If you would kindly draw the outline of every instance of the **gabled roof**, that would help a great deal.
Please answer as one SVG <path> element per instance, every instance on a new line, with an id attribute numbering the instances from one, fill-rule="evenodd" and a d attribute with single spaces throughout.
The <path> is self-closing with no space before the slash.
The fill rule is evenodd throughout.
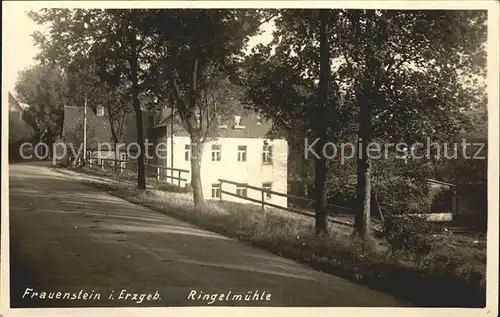
<path id="1" fill-rule="evenodd" d="M 91 108 L 87 108 L 87 147 L 89 150 L 93 150 L 97 149 L 99 143 L 108 143 L 114 148 L 114 141 L 112 136 L 110 123 L 108 116 L 97 116 Z M 64 108 L 64 119 L 61 137 L 65 142 L 70 143 L 77 149 L 83 141 L 83 133 L 84 111 L 84 107 L 66 106 Z M 122 138 L 122 143 L 128 144 L 133 142 L 137 142 L 136 116 L 133 113 L 128 115 L 124 126 L 124 130 Z M 145 113 L 143 116 L 143 127 L 145 132 L 147 131 L 149 116 Z"/>
<path id="2" fill-rule="evenodd" d="M 64 108 L 64 116 L 61 137 L 64 141 L 73 145 L 77 149 L 83 141 L 84 117 L 84 107 L 66 106 Z M 87 108 L 87 149 L 96 149 L 99 142 L 100 143 L 113 143 L 108 117 L 97 117 L 90 108 Z"/>
<path id="3" fill-rule="evenodd" d="M 8 97 L 9 111 L 14 112 L 19 112 L 23 110 L 23 109 L 20 104 L 14 96 L 9 92 L 8 93 Z"/>
<path id="4" fill-rule="evenodd" d="M 236 121 L 235 115 L 225 120 L 220 122 L 220 126 L 213 130 L 207 137 L 232 138 L 267 138 L 270 131 L 273 126 L 272 121 L 268 120 L 260 119 L 258 114 L 254 113 L 250 113 L 240 116 L 240 127 L 235 127 Z M 160 122 L 152 127 L 152 130 L 160 130 L 164 133 L 159 133 L 167 136 L 171 134 L 171 116 L 172 112 L 171 108 L 164 109 L 160 116 Z M 176 115 L 175 118 L 173 131 L 175 136 L 189 136 L 188 132 L 178 118 Z M 157 135 L 158 132 L 153 132 Z"/>
<path id="5" fill-rule="evenodd" d="M 30 139 L 33 136 L 34 132 L 30 125 L 24 120 L 24 110 L 20 103 L 16 99 L 9 91 L 8 95 L 9 111 L 9 131 L 8 135 L 9 139 L 9 142 L 11 142 Z"/>

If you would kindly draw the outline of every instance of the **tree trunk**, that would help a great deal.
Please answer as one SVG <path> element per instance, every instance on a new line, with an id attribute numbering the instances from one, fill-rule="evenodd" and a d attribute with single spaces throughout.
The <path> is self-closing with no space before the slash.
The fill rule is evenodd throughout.
<path id="1" fill-rule="evenodd" d="M 197 107 L 197 78 L 199 70 L 198 69 L 198 60 L 193 60 L 193 72 L 190 92 L 188 100 L 189 103 L 187 107 L 185 100 L 182 96 L 174 75 L 172 71 L 170 75 L 170 84 L 173 90 L 175 99 L 178 107 L 177 108 L 182 121 L 189 132 L 191 144 L 191 185 L 193 192 L 193 198 L 195 206 L 199 206 L 204 204 L 204 201 L 201 182 L 201 164 L 202 148 L 203 144 L 201 138 L 201 129 L 195 115 Z"/>
<path id="2" fill-rule="evenodd" d="M 191 184 L 193 192 L 194 206 L 200 206 L 204 204 L 204 200 L 202 188 L 201 177 L 201 163 L 203 148 L 203 144 L 202 144 L 199 136 L 193 135 L 192 134 L 191 138 Z"/>
<path id="3" fill-rule="evenodd" d="M 367 90 L 369 85 L 368 80 L 364 79 L 363 92 L 358 94 L 358 104 L 360 105 L 359 118 L 359 129 L 358 136 L 360 140 L 360 153 L 358 153 L 357 162 L 357 204 L 358 204 L 354 227 L 355 231 L 361 236 L 363 237 L 370 234 L 371 191 L 371 163 L 367 153 L 367 148 L 371 138 L 371 101 L 369 100 L 369 94 Z"/>
<path id="4" fill-rule="evenodd" d="M 374 75 L 376 72 L 377 64 L 374 57 L 374 52 L 372 43 L 373 25 L 373 10 L 367 10 L 366 32 L 363 37 L 364 54 L 365 64 L 361 87 L 358 88 L 356 95 L 357 103 L 360 107 L 359 116 L 359 131 L 358 136 L 361 144 L 360 151 L 357 158 L 357 201 L 358 205 L 355 220 L 354 229 L 362 238 L 371 234 L 370 222 L 371 202 L 371 162 L 367 150 L 369 143 L 370 145 L 372 134 L 372 123 L 371 119 L 372 113 L 372 104 L 374 101 Z M 356 28 L 359 33 L 359 15 L 358 17 Z M 362 38 L 358 32 L 357 38 Z"/>
<path id="5" fill-rule="evenodd" d="M 360 158 L 358 155 L 357 166 L 357 198 L 358 206 L 356 214 L 354 228 L 356 233 L 363 237 L 370 234 L 370 229 L 371 195 L 371 163 L 366 154 L 366 145 L 362 143 L 361 149 L 363 154 Z"/>
<path id="6" fill-rule="evenodd" d="M 327 231 L 326 224 L 325 198 L 325 192 L 326 170 L 326 161 L 324 158 L 316 159 L 315 166 L 315 187 L 314 191 L 315 209 L 315 217 L 316 233 L 319 234 Z M 318 142 L 318 149 L 321 144 L 325 142 Z"/>
<path id="7" fill-rule="evenodd" d="M 301 154 L 299 159 L 300 171 L 300 178 L 301 176 L 300 183 L 300 194 L 299 196 L 308 198 L 308 189 L 309 173 L 307 161 L 303 154 L 305 150 L 301 149 Z M 303 140 L 302 143 L 304 143 Z"/>
<path id="8" fill-rule="evenodd" d="M 290 130 L 289 132 L 290 136 L 289 140 L 290 144 L 289 166 L 289 170 L 293 178 L 293 181 L 296 182 L 297 186 L 294 190 L 293 194 L 302 197 L 308 197 L 308 192 L 307 190 L 308 186 L 309 170 L 308 161 L 304 155 L 305 145 L 304 138 L 306 133 L 297 133 L 296 131 Z M 297 202 L 302 207 L 307 207 L 308 203 L 306 202 Z"/>
<path id="9" fill-rule="evenodd" d="M 143 123 L 142 110 L 140 104 L 139 98 L 138 75 L 138 60 L 136 48 L 136 42 L 135 33 L 133 33 L 132 42 L 132 52 L 133 56 L 130 60 L 131 67 L 132 95 L 133 107 L 135 111 L 136 119 L 137 138 L 137 142 L 139 146 L 139 155 L 137 163 L 137 185 L 138 189 L 146 189 L 145 170 L 145 164 L 144 162 L 145 150 L 143 128 Z"/>
<path id="10" fill-rule="evenodd" d="M 55 141 L 54 140 L 55 138 L 53 133 L 51 132 L 50 131 L 47 135 L 46 143 L 48 147 L 48 151 L 47 155 L 49 160 L 53 158 L 54 155 L 53 150 L 53 146 Z"/>
<path id="11" fill-rule="evenodd" d="M 327 133 L 326 132 L 326 108 L 328 105 L 328 89 L 330 73 L 330 62 L 328 36 L 328 26 L 329 10 L 323 8 L 320 12 L 320 79 L 318 93 L 318 107 L 316 110 L 316 120 L 318 129 L 317 134 L 319 140 L 316 146 L 316 151 L 319 155 L 315 162 L 315 193 L 314 198 L 316 203 L 315 208 L 315 215 L 316 233 L 319 234 L 327 231 L 326 213 L 325 206 L 325 186 L 327 170 L 326 159 L 323 153 L 323 149 L 326 142 Z"/>
<path id="12" fill-rule="evenodd" d="M 189 100 L 189 110 L 188 121 L 191 143 L 191 184 L 193 191 L 194 206 L 200 206 L 204 204 L 203 194 L 201 180 L 201 162 L 202 154 L 201 129 L 201 117 L 200 122 L 195 118 L 196 114 L 198 98 L 198 88 L 197 90 L 199 71 L 199 60 L 195 59 L 193 62 L 193 69 L 191 81 Z"/>

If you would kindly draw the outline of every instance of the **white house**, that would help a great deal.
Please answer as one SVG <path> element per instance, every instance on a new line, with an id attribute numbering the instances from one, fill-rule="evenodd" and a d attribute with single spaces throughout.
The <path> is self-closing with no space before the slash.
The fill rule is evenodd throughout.
<path id="1" fill-rule="evenodd" d="M 287 164 L 288 148 L 287 141 L 283 138 L 270 140 L 265 136 L 272 126 L 271 122 L 262 120 L 256 113 L 244 116 L 234 116 L 225 122 L 221 122 L 209 136 L 209 140 L 204 144 L 201 162 L 201 177 L 203 196 L 207 199 L 220 199 L 220 179 L 241 183 L 282 193 L 287 193 Z M 156 115 L 155 124 L 149 131 L 150 141 L 153 145 L 150 155 L 155 157 L 154 164 L 181 169 L 191 170 L 191 161 L 190 139 L 187 132 L 180 123 L 174 124 L 174 130 L 167 119 L 171 110 L 167 109 Z M 261 201 L 261 192 L 254 189 L 248 189 L 223 182 L 221 190 Z M 286 197 L 266 193 L 265 199 L 270 203 L 285 207 L 288 205 Z M 248 203 L 253 202 L 222 193 L 224 200 Z M 183 173 L 182 177 L 188 179 L 188 182 L 181 182 L 182 187 L 191 180 L 191 173 Z M 177 180 L 166 179 L 170 182 L 177 183 Z M 160 152 L 161 157 L 156 156 L 156 151 Z"/>

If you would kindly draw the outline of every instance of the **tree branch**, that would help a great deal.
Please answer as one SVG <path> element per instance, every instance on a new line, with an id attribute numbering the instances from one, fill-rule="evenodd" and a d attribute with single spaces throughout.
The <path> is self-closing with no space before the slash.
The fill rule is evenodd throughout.
<path id="1" fill-rule="evenodd" d="M 181 121 L 182 121 L 189 134 L 191 134 L 191 128 L 189 123 L 188 122 L 188 110 L 182 97 L 178 85 L 174 76 L 173 72 L 171 72 L 170 77 L 170 83 L 172 87 L 173 93 L 174 91 L 173 96 L 176 102 L 180 117 L 181 117 Z"/>

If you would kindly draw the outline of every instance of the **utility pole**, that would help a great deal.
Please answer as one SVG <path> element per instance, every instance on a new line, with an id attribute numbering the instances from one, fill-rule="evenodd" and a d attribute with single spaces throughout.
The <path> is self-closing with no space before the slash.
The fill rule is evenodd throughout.
<path id="1" fill-rule="evenodd" d="M 171 169 L 172 167 L 171 174 L 172 179 L 171 177 L 172 184 L 174 179 L 173 180 L 174 173 L 173 169 L 174 165 L 174 156 L 173 158 L 174 152 L 174 113 L 175 107 L 174 109 L 174 104 L 172 104 L 171 123 L 171 144 L 170 148 L 171 158 Z"/>
<path id="2" fill-rule="evenodd" d="M 86 158 L 87 152 L 87 145 L 86 147 L 87 139 L 87 96 L 85 96 L 84 101 L 84 106 L 83 131 L 84 129 L 83 134 L 83 166 L 85 166 L 85 164 L 87 157 Z"/>

